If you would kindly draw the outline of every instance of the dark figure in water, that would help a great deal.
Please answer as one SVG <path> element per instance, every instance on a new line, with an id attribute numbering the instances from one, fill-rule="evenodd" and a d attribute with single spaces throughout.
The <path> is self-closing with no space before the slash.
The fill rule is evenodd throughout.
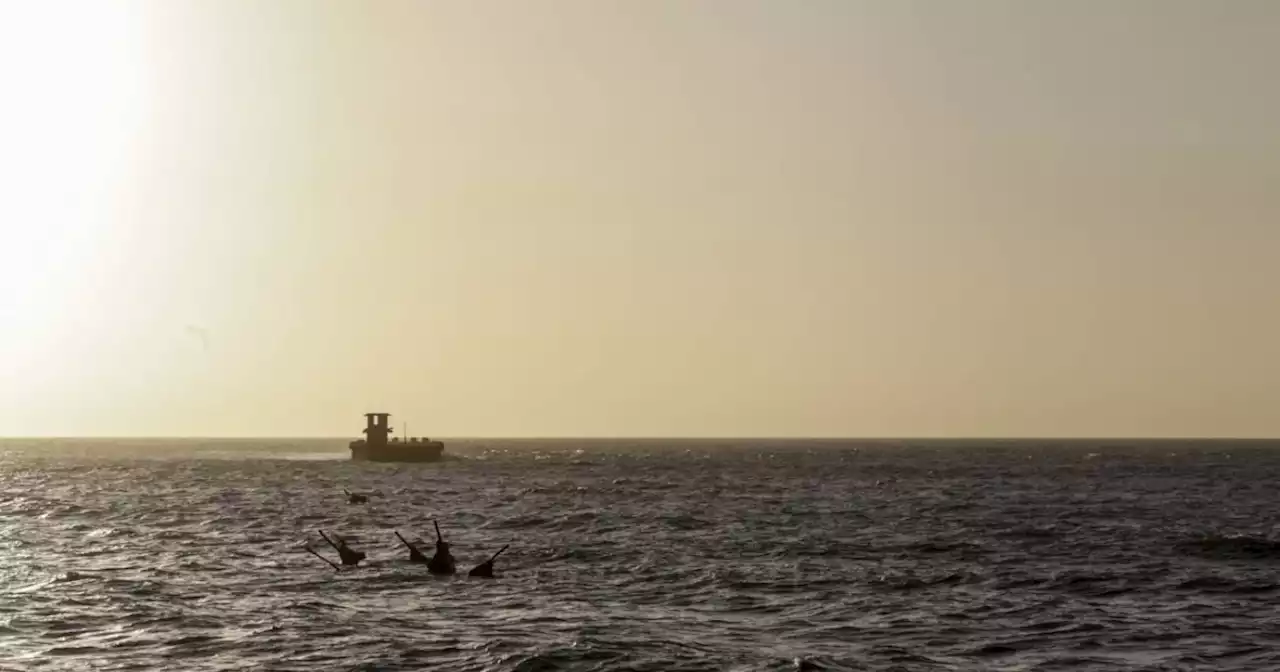
<path id="1" fill-rule="evenodd" d="M 505 545 L 485 562 L 477 566 L 470 571 L 468 575 L 471 577 L 490 578 L 494 578 L 493 569 L 494 562 L 510 545 Z"/>
<path id="2" fill-rule="evenodd" d="M 400 541 L 409 549 L 409 558 L 410 562 L 419 563 L 427 563 L 428 559 L 415 545 L 408 541 L 395 530 L 395 534 Z"/>
<path id="3" fill-rule="evenodd" d="M 436 532 L 435 553 L 428 562 L 428 571 L 433 574 L 444 575 L 451 575 L 455 573 L 455 562 L 450 552 L 448 543 L 443 540 L 439 529 L 438 522 L 433 521 Z"/>
<path id="4" fill-rule="evenodd" d="M 367 503 L 368 499 L 366 495 L 354 493 L 352 493 L 344 487 L 344 493 L 347 495 L 349 504 L 360 504 Z"/>
<path id="5" fill-rule="evenodd" d="M 336 535 L 337 544 L 326 535 L 322 529 L 319 533 L 339 554 L 340 560 L 343 565 L 352 566 L 358 565 L 360 561 L 366 558 L 366 553 L 351 549 L 345 541 Z"/>

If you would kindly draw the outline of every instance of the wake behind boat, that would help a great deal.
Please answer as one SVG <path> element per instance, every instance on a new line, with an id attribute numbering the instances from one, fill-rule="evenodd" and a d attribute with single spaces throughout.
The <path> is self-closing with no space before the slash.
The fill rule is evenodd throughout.
<path id="1" fill-rule="evenodd" d="M 441 460 L 444 446 L 441 441 L 415 437 L 389 439 L 389 435 L 394 431 L 389 424 L 390 413 L 366 413 L 367 426 L 363 431 L 365 438 L 352 441 L 349 445 L 352 460 L 357 461 L 390 462 L 432 462 Z"/>

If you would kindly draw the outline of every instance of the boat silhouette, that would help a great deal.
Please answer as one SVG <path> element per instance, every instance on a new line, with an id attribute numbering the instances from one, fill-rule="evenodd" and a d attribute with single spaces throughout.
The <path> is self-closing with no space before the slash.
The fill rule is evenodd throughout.
<path id="1" fill-rule="evenodd" d="M 357 461 L 388 462 L 430 462 L 442 460 L 444 446 L 441 441 L 415 437 L 403 439 L 388 437 L 394 431 L 389 424 L 390 413 L 365 413 L 367 425 L 363 431 L 365 438 L 352 441 L 349 445 L 352 460 Z"/>

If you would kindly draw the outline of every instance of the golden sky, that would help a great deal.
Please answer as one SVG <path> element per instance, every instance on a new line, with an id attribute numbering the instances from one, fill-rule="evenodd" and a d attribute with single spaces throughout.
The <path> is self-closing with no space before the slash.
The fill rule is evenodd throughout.
<path id="1" fill-rule="evenodd" d="M 1270 0 L 1097 2 L 1001 0 L 630 0 L 378 0 L 2 0 L 0 25 L 0 435 L 358 435 L 364 412 L 379 410 L 429 436 L 1084 436 L 1280 436 L 1280 89 L 1280 4 Z"/>

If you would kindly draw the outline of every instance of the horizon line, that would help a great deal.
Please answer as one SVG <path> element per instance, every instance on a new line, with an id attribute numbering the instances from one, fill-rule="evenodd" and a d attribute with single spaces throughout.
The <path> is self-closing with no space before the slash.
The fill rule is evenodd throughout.
<path id="1" fill-rule="evenodd" d="M 1014 435 L 962 436 L 922 435 L 918 436 L 778 435 L 695 435 L 690 436 L 670 435 L 491 435 L 437 436 L 431 440 L 466 441 L 499 440 L 522 441 L 614 441 L 625 440 L 648 441 L 753 441 L 767 440 L 790 441 L 865 441 L 869 442 L 940 441 L 1213 441 L 1246 441 L 1255 442 L 1280 441 L 1280 436 L 1191 436 L 1129 435 L 1064 435 L 1020 436 Z M 31 440 L 223 440 L 232 441 L 265 440 L 349 441 L 357 439 L 346 436 L 295 435 L 72 435 L 0 436 L 0 441 Z"/>

